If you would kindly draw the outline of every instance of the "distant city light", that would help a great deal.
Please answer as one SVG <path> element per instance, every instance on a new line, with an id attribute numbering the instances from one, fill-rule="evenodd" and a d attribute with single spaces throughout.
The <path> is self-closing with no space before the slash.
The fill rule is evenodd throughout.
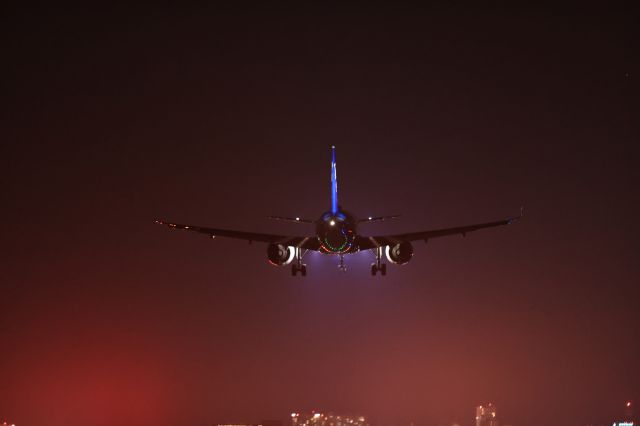
<path id="1" fill-rule="evenodd" d="M 631 402 L 629 400 L 626 404 L 627 407 L 630 407 L 631 406 Z"/>
<path id="2" fill-rule="evenodd" d="M 496 410 L 495 406 L 490 402 L 487 406 L 480 405 L 476 407 L 476 413 L 475 420 L 476 426 L 498 426 L 498 422 L 496 416 Z"/>
<path id="3" fill-rule="evenodd" d="M 352 416 L 338 415 L 334 413 L 326 413 L 313 411 L 309 413 L 292 412 L 291 426 L 369 426 L 366 421 L 364 416 Z"/>

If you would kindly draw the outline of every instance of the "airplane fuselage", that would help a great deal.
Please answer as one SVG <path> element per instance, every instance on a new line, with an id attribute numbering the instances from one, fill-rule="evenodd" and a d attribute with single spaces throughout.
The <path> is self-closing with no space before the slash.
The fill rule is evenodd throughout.
<path id="1" fill-rule="evenodd" d="M 357 232 L 356 220 L 353 215 L 343 210 L 337 210 L 336 212 L 328 211 L 322 214 L 320 218 L 316 223 L 316 233 L 320 246 L 321 252 L 328 254 L 344 254 L 357 252 L 359 249 L 355 243 Z"/>

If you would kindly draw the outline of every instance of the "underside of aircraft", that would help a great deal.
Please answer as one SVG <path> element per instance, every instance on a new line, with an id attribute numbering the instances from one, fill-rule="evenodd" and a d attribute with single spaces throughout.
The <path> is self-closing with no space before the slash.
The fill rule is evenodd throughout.
<path id="1" fill-rule="evenodd" d="M 267 243 L 267 258 L 272 265 L 279 266 L 291 265 L 291 272 L 294 277 L 298 272 L 305 277 L 307 273 L 307 266 L 302 261 L 308 251 L 317 251 L 324 254 L 339 256 L 339 269 L 346 271 L 344 256 L 366 250 L 374 251 L 376 261 L 371 265 L 371 274 L 375 276 L 378 272 L 382 275 L 386 275 L 387 269 L 382 260 L 384 255 L 392 264 L 403 265 L 410 261 L 414 252 L 412 242 L 453 235 L 463 235 L 481 229 L 511 224 L 522 217 L 522 208 L 519 216 L 495 221 L 455 227 L 398 234 L 365 236 L 358 233 L 358 224 L 394 219 L 400 215 L 383 216 L 360 219 L 338 205 L 338 198 L 335 145 L 331 148 L 331 209 L 325 212 L 316 220 L 305 219 L 297 217 L 270 216 L 270 219 L 315 225 L 315 233 L 310 235 L 294 236 L 260 233 L 205 227 L 194 225 L 182 224 L 160 220 L 154 221 L 173 229 L 188 230 L 208 235 L 212 238 L 225 237 Z"/>

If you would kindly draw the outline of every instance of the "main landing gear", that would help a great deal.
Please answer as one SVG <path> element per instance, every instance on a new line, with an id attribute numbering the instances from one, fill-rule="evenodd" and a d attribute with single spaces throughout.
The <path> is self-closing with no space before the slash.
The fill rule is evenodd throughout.
<path id="1" fill-rule="evenodd" d="M 303 277 L 307 275 L 307 269 L 306 264 L 303 264 L 302 261 L 304 254 L 306 254 L 306 250 L 304 251 L 300 248 L 296 247 L 295 260 L 291 268 L 291 272 L 292 276 L 296 276 L 299 271 Z"/>
<path id="2" fill-rule="evenodd" d="M 372 276 L 376 275 L 378 271 L 380 272 L 382 276 L 386 276 L 386 266 L 388 266 L 384 263 L 381 263 L 382 253 L 383 247 L 377 247 L 375 250 L 376 262 L 371 264 L 371 272 Z"/>

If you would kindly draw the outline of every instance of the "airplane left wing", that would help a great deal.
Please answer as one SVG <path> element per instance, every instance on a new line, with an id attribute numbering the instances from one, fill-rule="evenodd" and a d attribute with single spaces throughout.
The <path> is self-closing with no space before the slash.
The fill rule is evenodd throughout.
<path id="1" fill-rule="evenodd" d="M 155 223 L 167 226 L 171 229 L 179 229 L 192 231 L 208 235 L 213 238 L 218 236 L 245 240 L 251 242 L 255 241 L 276 244 L 280 244 L 313 250 L 319 250 L 319 242 L 315 236 L 289 236 L 241 231 L 205 227 L 168 222 L 161 220 L 156 220 Z"/>
<path id="2" fill-rule="evenodd" d="M 356 242 L 361 250 L 371 249 L 382 246 L 391 245 L 395 245 L 404 242 L 409 242 L 419 240 L 427 241 L 432 238 L 454 235 L 460 235 L 464 236 L 468 233 L 481 229 L 511 224 L 522 217 L 522 211 L 520 216 L 497 221 L 456 227 L 400 234 L 381 236 L 370 236 L 372 237 L 359 236 Z"/>

